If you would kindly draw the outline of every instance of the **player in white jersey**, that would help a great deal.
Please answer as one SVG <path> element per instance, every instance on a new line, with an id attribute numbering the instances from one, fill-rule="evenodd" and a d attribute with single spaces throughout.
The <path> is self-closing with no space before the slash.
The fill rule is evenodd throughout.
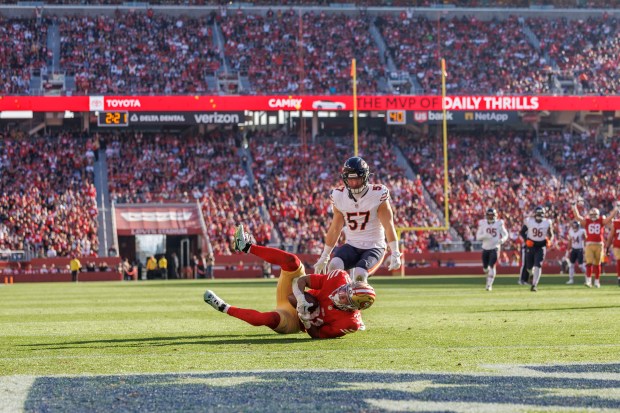
<path id="1" fill-rule="evenodd" d="M 579 221 L 574 221 L 572 224 L 568 234 L 568 245 L 567 252 L 570 264 L 569 269 L 569 279 L 566 284 L 574 284 L 575 268 L 578 264 L 585 275 L 584 255 L 584 250 L 586 235 L 585 230 L 580 225 Z"/>
<path id="2" fill-rule="evenodd" d="M 546 213 L 544 207 L 539 206 L 535 208 L 534 217 L 529 217 L 525 219 L 523 230 L 525 231 L 526 245 L 525 260 L 526 258 L 526 267 L 532 278 L 531 292 L 536 292 L 538 283 L 540 279 L 542 270 L 542 266 L 546 253 L 546 248 L 551 245 L 554 236 L 552 226 L 552 221 L 545 217 Z"/>
<path id="3" fill-rule="evenodd" d="M 366 162 L 361 157 L 352 157 L 345 162 L 342 172 L 343 186 L 332 190 L 330 195 L 333 206 L 333 219 L 326 235 L 325 244 L 322 254 L 314 267 L 316 273 L 323 273 L 337 269 L 349 270 L 353 281 L 365 281 L 377 269 L 383 260 L 386 248 L 386 236 L 391 252 L 389 271 L 400 268 L 401 262 L 388 189 L 384 185 L 367 183 L 371 172 Z M 346 243 L 336 249 L 330 261 L 330 255 L 344 229 Z"/>
<path id="4" fill-rule="evenodd" d="M 479 221 L 476 237 L 478 241 L 482 241 L 482 260 L 483 270 L 486 275 L 486 290 L 491 292 L 496 273 L 496 265 L 501 245 L 508 239 L 508 233 L 505 227 L 503 220 L 497 218 L 497 211 L 493 208 L 488 208 L 486 212 L 486 218 Z"/>

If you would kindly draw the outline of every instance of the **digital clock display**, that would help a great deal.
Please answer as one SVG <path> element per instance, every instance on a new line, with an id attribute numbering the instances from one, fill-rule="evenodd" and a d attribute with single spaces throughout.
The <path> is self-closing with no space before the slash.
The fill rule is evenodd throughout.
<path id="1" fill-rule="evenodd" d="M 110 111 L 108 112 L 99 112 L 97 116 L 97 122 L 98 126 L 103 127 L 124 127 L 128 126 L 128 122 L 129 118 L 128 116 L 128 112 L 124 111 Z"/>
<path id="2" fill-rule="evenodd" d="M 407 111 L 401 110 L 390 110 L 388 111 L 387 112 L 387 124 L 394 125 L 405 125 L 407 121 L 406 112 Z"/>

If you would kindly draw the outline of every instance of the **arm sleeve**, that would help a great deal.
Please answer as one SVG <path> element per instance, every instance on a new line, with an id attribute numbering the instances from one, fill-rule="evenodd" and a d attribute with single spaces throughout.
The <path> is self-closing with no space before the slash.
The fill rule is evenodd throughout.
<path id="1" fill-rule="evenodd" d="M 503 222 L 500 228 L 500 243 L 504 244 L 503 243 L 508 240 L 508 233 L 506 228 Z"/>
<path id="2" fill-rule="evenodd" d="M 523 240 L 526 240 L 527 238 L 527 233 L 528 229 L 527 225 L 524 224 L 521 229 L 519 233 Z"/>
<path id="3" fill-rule="evenodd" d="M 486 235 L 484 231 L 484 228 L 479 224 L 476 234 L 476 239 L 479 240 L 484 240 L 486 237 Z"/>

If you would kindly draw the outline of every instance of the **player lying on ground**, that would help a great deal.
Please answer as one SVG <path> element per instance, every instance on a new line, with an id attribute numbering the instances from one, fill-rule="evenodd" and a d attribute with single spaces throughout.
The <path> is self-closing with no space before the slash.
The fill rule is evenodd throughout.
<path id="1" fill-rule="evenodd" d="M 375 290 L 365 282 L 352 282 L 348 273 L 343 270 L 334 270 L 327 274 L 305 274 L 305 269 L 298 257 L 293 254 L 277 249 L 253 244 L 240 224 L 235 233 L 234 250 L 254 254 L 270 263 L 281 267 L 281 272 L 277 283 L 276 302 L 276 310 L 268 312 L 261 312 L 251 309 L 244 309 L 229 305 L 212 291 L 207 290 L 204 295 L 205 302 L 217 310 L 256 326 L 266 326 L 281 334 L 290 334 L 305 331 L 313 338 L 336 338 L 365 329 L 359 310 L 369 308 L 375 301 Z"/>

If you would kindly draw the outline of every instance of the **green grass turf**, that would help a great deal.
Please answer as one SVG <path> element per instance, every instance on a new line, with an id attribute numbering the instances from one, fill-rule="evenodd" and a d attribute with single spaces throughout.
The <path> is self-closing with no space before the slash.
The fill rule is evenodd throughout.
<path id="1" fill-rule="evenodd" d="M 272 369 L 352 369 L 468 372 L 485 370 L 485 365 L 591 362 L 616 362 L 620 360 L 620 336 L 618 328 L 620 317 L 620 290 L 613 276 L 604 277 L 602 289 L 587 289 L 580 284 L 565 286 L 566 277 L 544 276 L 538 294 L 516 284 L 516 276 L 497 278 L 493 293 L 485 292 L 483 276 L 461 277 L 372 278 L 378 297 L 376 304 L 363 314 L 368 330 L 334 340 L 311 340 L 305 334 L 279 335 L 264 327 L 254 327 L 214 310 L 203 302 L 202 293 L 209 287 L 231 304 L 266 311 L 275 305 L 275 280 L 248 280 L 182 281 L 22 284 L 0 287 L 0 375 L 95 374 Z"/>

